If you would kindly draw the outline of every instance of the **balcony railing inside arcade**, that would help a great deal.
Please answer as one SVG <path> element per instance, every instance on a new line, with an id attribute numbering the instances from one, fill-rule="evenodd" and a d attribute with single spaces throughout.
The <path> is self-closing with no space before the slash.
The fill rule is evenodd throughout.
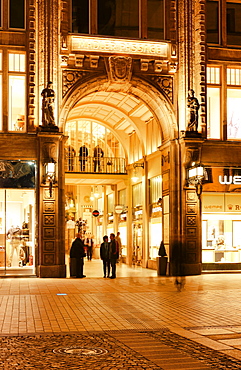
<path id="1" fill-rule="evenodd" d="M 97 173 L 120 174 L 127 174 L 126 167 L 126 163 L 125 158 L 113 157 L 104 157 L 98 158 L 89 156 L 85 157 L 73 156 L 75 157 L 67 157 L 65 160 L 65 172 L 84 173 Z"/>

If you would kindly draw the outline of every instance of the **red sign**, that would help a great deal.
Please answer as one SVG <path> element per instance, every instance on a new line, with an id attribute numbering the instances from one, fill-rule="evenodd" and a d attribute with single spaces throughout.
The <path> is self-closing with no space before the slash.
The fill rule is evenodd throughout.
<path id="1" fill-rule="evenodd" d="M 99 215 L 99 211 L 98 210 L 94 210 L 92 213 L 92 214 L 94 217 L 98 217 Z"/>

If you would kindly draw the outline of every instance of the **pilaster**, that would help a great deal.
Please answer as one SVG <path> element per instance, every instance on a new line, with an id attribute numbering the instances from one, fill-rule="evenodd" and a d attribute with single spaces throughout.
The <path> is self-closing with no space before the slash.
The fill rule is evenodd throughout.
<path id="1" fill-rule="evenodd" d="M 40 277 L 65 277 L 66 275 L 65 257 L 64 212 L 64 177 L 60 174 L 64 173 L 64 169 L 61 167 L 64 165 L 63 154 L 64 138 L 61 134 L 55 133 L 50 133 L 38 132 L 39 158 L 39 194 L 38 198 L 39 220 L 38 234 L 39 238 L 37 274 Z M 48 181 L 45 177 L 44 168 L 44 164 L 52 161 L 56 162 L 56 167 L 55 180 L 53 184 L 52 191 L 50 191 L 50 185 Z"/>

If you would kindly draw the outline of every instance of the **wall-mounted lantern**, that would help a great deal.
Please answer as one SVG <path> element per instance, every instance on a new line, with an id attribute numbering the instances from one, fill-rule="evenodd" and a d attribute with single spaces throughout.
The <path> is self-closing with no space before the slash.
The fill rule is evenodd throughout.
<path id="1" fill-rule="evenodd" d="M 197 196 L 200 197 L 202 193 L 202 184 L 203 180 L 205 177 L 205 169 L 202 165 L 198 164 L 200 165 L 195 165 L 187 169 L 187 181 L 188 185 L 194 185 L 196 189 Z"/>
<path id="2" fill-rule="evenodd" d="M 140 163 L 134 163 L 133 166 L 134 170 L 133 175 L 131 179 L 134 183 L 138 181 L 139 177 L 138 177 L 136 168 L 139 167 L 143 168 L 144 170 L 144 162 Z"/>
<path id="3" fill-rule="evenodd" d="M 52 157 L 51 162 L 44 163 L 44 178 L 43 182 L 45 185 L 48 181 L 49 185 L 49 196 L 52 197 L 52 192 L 53 184 L 57 183 L 56 182 L 56 163 Z"/>

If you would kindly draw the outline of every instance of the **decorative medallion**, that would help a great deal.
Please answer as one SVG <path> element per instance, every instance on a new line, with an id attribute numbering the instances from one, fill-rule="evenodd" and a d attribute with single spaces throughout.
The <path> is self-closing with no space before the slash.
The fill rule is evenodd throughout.
<path id="1" fill-rule="evenodd" d="M 45 254 L 43 255 L 44 259 L 44 265 L 51 265 L 55 264 L 55 255 L 53 254 Z"/>
<path id="2" fill-rule="evenodd" d="M 151 81 L 153 81 L 165 95 L 169 98 L 172 103 L 173 101 L 173 79 L 172 77 L 162 76 L 151 76 Z"/>
<path id="3" fill-rule="evenodd" d="M 92 347 L 69 347 L 65 348 L 62 348 L 53 350 L 54 353 L 59 354 L 75 355 L 82 356 L 97 356 L 105 354 L 109 352 L 105 349 Z"/>
<path id="4" fill-rule="evenodd" d="M 187 238 L 196 238 L 196 230 L 197 232 L 196 228 L 187 228 L 186 230 L 186 234 Z"/>
<path id="5" fill-rule="evenodd" d="M 44 228 L 43 230 L 43 234 L 44 238 L 49 238 L 51 239 L 55 237 L 55 228 Z"/>
<path id="6" fill-rule="evenodd" d="M 50 195 L 49 187 L 45 188 L 44 189 L 44 199 L 54 199 L 55 197 L 55 190 L 56 189 L 52 188 L 52 192 Z"/>
<path id="7" fill-rule="evenodd" d="M 55 209 L 55 203 L 53 202 L 44 202 L 43 205 L 43 209 L 44 207 L 43 211 L 46 213 L 54 213 Z"/>
<path id="8" fill-rule="evenodd" d="M 187 244 L 187 249 L 190 250 L 195 250 L 196 248 L 196 241 L 188 241 Z"/>
<path id="9" fill-rule="evenodd" d="M 44 215 L 44 225 L 47 226 L 51 226 L 55 225 L 55 215 Z"/>
<path id="10" fill-rule="evenodd" d="M 187 213 L 196 214 L 196 204 L 187 204 Z"/>
<path id="11" fill-rule="evenodd" d="M 64 69 L 62 79 L 63 77 L 63 87 L 62 96 L 64 96 L 71 87 L 79 80 L 81 80 L 90 75 L 91 74 L 83 71 L 69 70 L 65 70 Z"/>
<path id="12" fill-rule="evenodd" d="M 51 251 L 54 251 L 54 241 L 45 241 L 44 244 L 44 251 L 49 251 L 47 252 Z"/>
<path id="13" fill-rule="evenodd" d="M 187 191 L 186 195 L 187 199 L 187 201 L 191 201 L 196 202 L 196 195 L 195 191 Z"/>
<path id="14" fill-rule="evenodd" d="M 196 216 L 187 216 L 187 225 L 196 225 Z"/>

